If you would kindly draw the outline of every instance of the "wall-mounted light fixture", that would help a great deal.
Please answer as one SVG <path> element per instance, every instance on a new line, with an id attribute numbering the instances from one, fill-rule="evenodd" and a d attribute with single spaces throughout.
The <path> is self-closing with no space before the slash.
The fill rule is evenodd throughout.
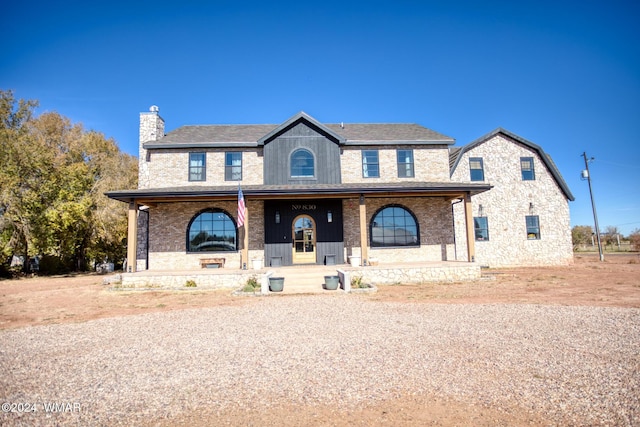
<path id="1" fill-rule="evenodd" d="M 529 213 L 530 215 L 534 215 L 534 204 L 531 202 L 530 201 L 529 208 Z"/>
<path id="2" fill-rule="evenodd" d="M 479 204 L 478 211 L 478 215 L 479 217 L 483 217 L 484 216 L 484 212 L 483 205 L 481 204 Z"/>
<path id="3" fill-rule="evenodd" d="M 327 221 L 330 223 L 332 223 L 333 218 L 332 217 L 332 212 L 329 210 L 327 213 Z"/>
<path id="4" fill-rule="evenodd" d="M 275 213 L 275 223 L 278 224 L 280 223 L 280 213 L 281 212 L 277 211 Z"/>

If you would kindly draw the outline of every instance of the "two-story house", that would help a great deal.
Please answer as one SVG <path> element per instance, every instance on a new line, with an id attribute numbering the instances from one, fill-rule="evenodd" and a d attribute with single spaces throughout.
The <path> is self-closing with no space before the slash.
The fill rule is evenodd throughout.
<path id="1" fill-rule="evenodd" d="M 129 204 L 128 270 L 178 270 L 201 269 L 203 259 L 224 258 L 224 268 L 248 268 L 252 259 L 262 259 L 266 267 L 302 264 L 344 264 L 352 257 L 360 265 L 462 260 L 501 264 L 527 264 L 545 245 L 543 263 L 564 263 L 567 259 L 566 247 L 571 248 L 567 199 L 573 199 L 554 165 L 538 147 L 501 130 L 495 136 L 503 144 L 497 147 L 491 136 L 461 149 L 451 149 L 454 139 L 416 124 L 324 124 L 302 112 L 277 125 L 219 125 L 183 126 L 165 134 L 165 124 L 155 106 L 140 115 L 139 189 L 109 192 L 108 196 Z M 514 191 L 510 183 L 513 173 L 505 159 L 524 165 L 526 157 L 531 159 L 536 178 L 527 193 Z M 504 234 L 493 228 L 502 226 L 502 215 L 519 203 L 526 203 L 522 230 Z M 488 242 L 478 238 L 483 223 L 488 230 Z M 476 158 L 486 174 L 477 180 Z M 239 215 L 239 193 L 246 208 Z M 537 239 L 538 247 L 528 248 L 526 244 Z M 515 211 L 505 220 L 514 222 Z M 480 203 L 485 214 L 478 213 Z"/>

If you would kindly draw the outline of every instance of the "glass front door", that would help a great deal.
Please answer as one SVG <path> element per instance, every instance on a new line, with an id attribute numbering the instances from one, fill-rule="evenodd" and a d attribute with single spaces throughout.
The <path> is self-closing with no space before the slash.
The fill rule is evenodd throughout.
<path id="1" fill-rule="evenodd" d="M 292 260 L 294 264 L 303 264 L 316 263 L 316 242 L 315 237 L 316 233 L 314 220 L 309 215 L 300 215 L 294 219 L 292 233 L 293 237 Z"/>

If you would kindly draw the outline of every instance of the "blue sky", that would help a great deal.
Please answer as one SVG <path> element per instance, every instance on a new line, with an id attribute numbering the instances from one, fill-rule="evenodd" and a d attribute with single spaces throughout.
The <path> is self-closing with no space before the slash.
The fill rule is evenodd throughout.
<path id="1" fill-rule="evenodd" d="M 169 130 L 189 124 L 280 123 L 302 110 L 322 122 L 415 122 L 454 138 L 462 146 L 500 126 L 543 147 L 553 158 L 577 200 L 571 203 L 572 226 L 594 224 L 587 183 L 579 178 L 584 165 L 582 152 L 597 159 L 590 165 L 600 227 L 616 226 L 625 234 L 640 226 L 640 5 L 634 1 L 433 1 L 351 1 L 263 2 L 212 1 L 46 2 L 45 1 L 4 2 L 0 32 L 3 53 L 0 59 L 0 89 L 13 89 L 16 98 L 40 100 L 38 112 L 55 111 L 115 139 L 123 151 L 137 155 L 139 113 L 157 104 Z"/>

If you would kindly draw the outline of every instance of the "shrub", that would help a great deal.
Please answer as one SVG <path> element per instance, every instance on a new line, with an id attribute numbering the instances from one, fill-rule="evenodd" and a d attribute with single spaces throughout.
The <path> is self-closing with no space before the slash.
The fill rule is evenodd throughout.
<path id="1" fill-rule="evenodd" d="M 630 234 L 629 239 L 631 244 L 634 250 L 639 251 L 640 251 L 640 229 L 636 229 Z"/>
<path id="2" fill-rule="evenodd" d="M 247 281 L 245 285 L 242 290 L 244 292 L 255 292 L 256 289 L 260 288 L 260 286 L 255 276 L 251 276 Z"/>
<path id="3" fill-rule="evenodd" d="M 72 266 L 70 266 L 68 262 L 66 262 L 59 257 L 50 255 L 43 255 L 39 262 L 39 274 L 44 275 L 55 275 L 67 273 L 72 270 Z"/>
<path id="4" fill-rule="evenodd" d="M 363 283 L 362 278 L 361 276 L 355 276 L 351 278 L 351 287 L 354 288 L 364 288 L 368 287 L 367 285 Z"/>
<path id="5" fill-rule="evenodd" d="M 185 284 L 185 287 L 197 287 L 197 285 L 195 281 L 193 280 L 187 280 Z"/>

